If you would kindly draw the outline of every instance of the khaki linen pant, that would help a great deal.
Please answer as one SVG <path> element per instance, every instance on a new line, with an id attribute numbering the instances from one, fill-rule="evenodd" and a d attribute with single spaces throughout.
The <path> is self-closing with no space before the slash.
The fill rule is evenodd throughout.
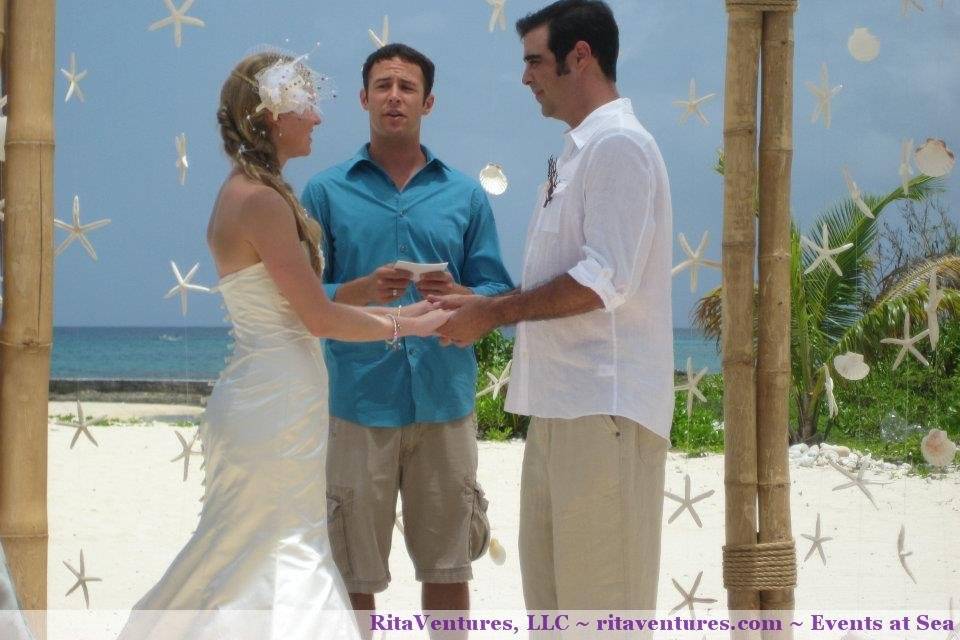
<path id="1" fill-rule="evenodd" d="M 532 419 L 527 435 L 522 470 L 519 540 L 520 562 L 525 603 L 528 610 L 655 610 L 659 568 L 665 461 L 668 442 L 632 420 L 617 416 L 595 415 L 571 419 Z"/>

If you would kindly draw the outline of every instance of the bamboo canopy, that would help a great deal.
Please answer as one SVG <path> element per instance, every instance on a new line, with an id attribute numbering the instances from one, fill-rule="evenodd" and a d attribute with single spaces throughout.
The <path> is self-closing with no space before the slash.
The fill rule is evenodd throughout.
<path id="1" fill-rule="evenodd" d="M 3 169 L 6 203 L 3 243 L 4 290 L 3 321 L 0 330 L 0 537 L 23 608 L 30 610 L 46 609 L 48 524 L 47 519 L 47 407 L 52 333 L 53 205 L 53 159 L 54 153 L 53 92 L 55 0 L 7 0 L 6 76 L 9 95 L 6 161 Z M 44 629 L 35 629 L 40 638 Z"/>
<path id="2" fill-rule="evenodd" d="M 723 354 L 725 432 L 726 542 L 724 549 L 724 583 L 728 590 L 728 608 L 737 612 L 772 610 L 783 612 L 783 632 L 764 634 L 764 638 L 792 638 L 789 616 L 794 607 L 796 561 L 791 529 L 787 430 L 790 375 L 790 178 L 792 162 L 793 20 L 797 0 L 725 0 L 729 16 L 724 121 L 725 160 L 723 266 Z M 758 334 L 754 361 L 754 266 L 759 274 Z M 757 132 L 757 75 L 762 65 L 761 126 L 758 163 Z M 754 217 L 754 185 L 759 197 L 759 215 Z M 754 224 L 759 221 L 758 261 L 754 260 L 757 240 Z"/>

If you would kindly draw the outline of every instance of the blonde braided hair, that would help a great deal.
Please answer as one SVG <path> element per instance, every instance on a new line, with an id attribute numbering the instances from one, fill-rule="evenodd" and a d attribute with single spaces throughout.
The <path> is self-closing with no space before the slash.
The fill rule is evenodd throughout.
<path id="1" fill-rule="evenodd" d="M 323 271 L 319 248 L 322 238 L 322 228 L 317 221 L 310 217 L 281 174 L 275 147 L 268 134 L 266 121 L 271 115 L 268 110 L 255 111 L 261 100 L 253 80 L 257 73 L 281 59 L 286 60 L 290 58 L 277 53 L 265 52 L 249 56 L 238 63 L 222 87 L 217 117 L 225 151 L 244 175 L 252 181 L 261 183 L 277 191 L 290 207 L 294 215 L 299 236 L 307 245 L 311 266 L 318 275 Z"/>

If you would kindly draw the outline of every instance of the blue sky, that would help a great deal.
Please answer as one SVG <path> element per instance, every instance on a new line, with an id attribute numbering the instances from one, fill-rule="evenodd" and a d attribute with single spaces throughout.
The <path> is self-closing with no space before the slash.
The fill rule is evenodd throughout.
<path id="1" fill-rule="evenodd" d="M 357 102 L 361 64 L 372 48 L 366 29 L 379 31 L 383 14 L 390 15 L 390 38 L 425 51 L 437 64 L 436 108 L 424 123 L 424 142 L 449 164 L 473 176 L 489 161 L 503 165 L 511 186 L 501 197 L 492 197 L 506 266 L 518 277 L 526 227 L 549 155 L 560 152 L 565 124 L 540 117 L 538 106 L 520 82 L 522 48 L 511 26 L 516 18 L 541 6 L 539 1 L 507 0 L 508 31 L 487 32 L 490 8 L 483 0 L 349 1 L 343 0 L 197 0 L 189 13 L 206 21 L 206 28 L 184 27 L 183 46 L 175 49 L 171 28 L 149 33 L 146 26 L 168 14 L 161 0 L 105 2 L 59 1 L 56 66 L 68 67 L 70 52 L 77 52 L 79 67 L 90 71 L 82 86 L 88 100 L 63 103 L 67 82 L 57 73 L 55 196 L 56 217 L 68 221 L 74 193 L 80 196 L 82 221 L 111 218 L 112 224 L 90 234 L 100 258 L 95 264 L 76 242 L 56 260 L 54 324 L 159 326 L 220 325 L 219 296 L 192 295 L 188 317 L 181 317 L 178 300 L 161 298 L 172 285 L 171 258 L 185 270 L 199 261 L 198 284 L 215 285 L 216 273 L 204 241 L 206 223 L 217 190 L 229 167 L 221 148 L 214 117 L 220 85 L 236 61 L 261 44 L 277 45 L 298 53 L 313 50 L 312 66 L 335 79 L 340 97 L 324 105 L 325 123 L 314 136 L 314 155 L 288 164 L 288 176 L 298 191 L 312 174 L 353 154 L 367 139 L 367 119 Z M 960 152 L 960 126 L 955 114 L 960 82 L 960 0 L 923 0 L 926 10 L 901 17 L 899 0 L 801 0 L 796 20 L 793 213 L 804 229 L 817 212 L 846 193 L 840 169 L 847 164 L 864 192 L 886 192 L 898 185 L 900 139 L 937 137 Z M 639 119 L 658 140 L 671 176 L 675 233 L 684 232 L 694 245 L 705 230 L 710 232 L 709 258 L 719 259 L 722 218 L 722 184 L 710 170 L 721 141 L 726 18 L 722 0 L 612 0 L 621 30 L 619 92 L 632 100 Z M 809 123 L 815 100 L 802 83 L 818 80 L 821 61 L 829 64 L 831 84 L 844 85 L 834 102 L 832 128 Z M 696 78 L 699 91 L 718 95 L 703 108 L 711 123 L 705 127 L 693 119 L 681 127 L 673 100 L 685 98 L 690 77 Z M 845 44 L 856 26 L 867 27 L 882 40 L 879 58 L 867 64 L 853 60 Z M 685 274 L 674 279 L 674 325 L 686 326 L 695 299 Z M 190 170 L 185 188 L 178 185 L 174 137 L 183 131 L 188 135 Z M 718 271 L 701 272 L 699 294 L 720 283 Z M 954 205 L 960 176 L 956 170 L 947 180 L 946 202 Z M 674 263 L 682 257 L 674 243 Z"/>

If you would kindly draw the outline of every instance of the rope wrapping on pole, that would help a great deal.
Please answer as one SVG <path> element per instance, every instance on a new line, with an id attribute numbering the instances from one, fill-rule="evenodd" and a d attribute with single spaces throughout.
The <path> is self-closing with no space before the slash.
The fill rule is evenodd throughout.
<path id="1" fill-rule="evenodd" d="M 726 0 L 727 11 L 739 9 L 763 12 L 784 11 L 796 11 L 798 0 Z"/>
<path id="2" fill-rule="evenodd" d="M 794 540 L 785 541 L 744 545 L 727 545 L 723 547 L 723 579 L 725 588 L 737 590 L 756 590 L 760 591 L 790 589 L 797 585 L 797 567 Z"/>

